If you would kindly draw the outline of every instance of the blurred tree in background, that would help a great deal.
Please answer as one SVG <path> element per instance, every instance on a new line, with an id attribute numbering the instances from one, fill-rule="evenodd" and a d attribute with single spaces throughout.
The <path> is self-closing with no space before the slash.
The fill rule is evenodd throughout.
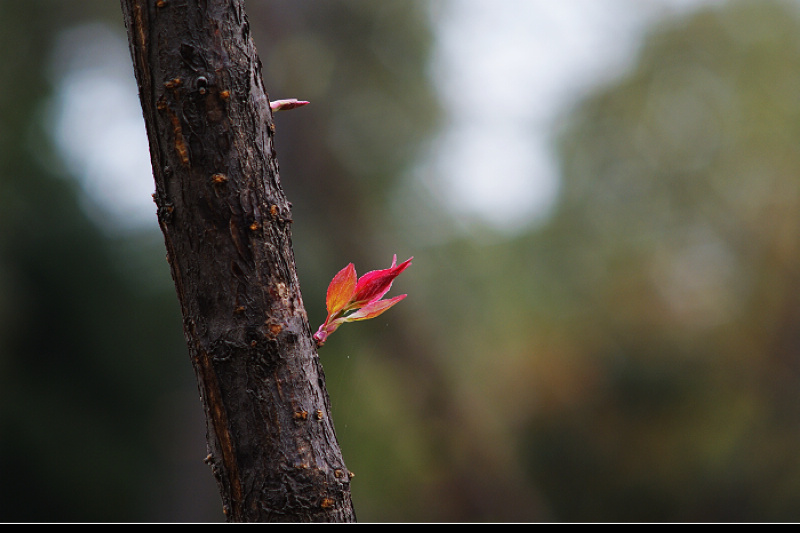
<path id="1" fill-rule="evenodd" d="M 163 244 L 152 235 L 134 235 L 124 239 L 111 239 L 90 221 L 79 205 L 77 182 L 68 179 L 42 115 L 53 88 L 47 70 L 52 43 L 59 30 L 92 18 L 119 19 L 117 4 L 108 9 L 100 2 L 0 2 L 0 49 L 5 57 L 0 62 L 0 391 L 0 521 L 31 521 L 132 520 L 169 515 L 172 510 L 164 506 L 171 490 L 171 454 L 185 422 L 175 416 L 175 404 L 192 384 L 179 355 L 186 351 L 180 330 L 180 318 L 168 273 L 164 271 Z M 204 445 L 192 445 L 193 455 L 202 459 Z"/>
<path id="2" fill-rule="evenodd" d="M 560 205 L 548 223 L 512 239 L 460 237 L 435 241 L 408 230 L 453 224 L 423 189 L 408 187 L 409 177 L 442 122 L 426 68 L 433 37 L 428 2 L 340 0 L 321 3 L 278 0 L 247 5 L 270 96 L 311 99 L 312 106 L 276 117 L 276 142 L 283 186 L 293 204 L 295 252 L 306 306 L 313 328 L 324 320 L 324 291 L 331 276 L 351 260 L 362 272 L 388 266 L 393 253 L 416 260 L 394 289 L 410 296 L 382 319 L 343 328 L 321 349 L 338 435 L 353 481 L 353 500 L 360 521 L 487 520 L 797 520 L 800 495 L 798 371 L 800 340 L 800 209 L 800 99 L 800 22 L 796 2 L 731 1 L 680 20 L 667 20 L 649 36 L 635 68 L 623 79 L 596 92 L 565 118 L 558 142 L 563 170 Z M 206 466 L 202 414 L 154 210 L 152 227 L 124 232 L 108 231 L 55 148 L 45 115 L 58 87 L 48 71 L 58 34 L 76 26 L 99 22 L 126 40 L 118 4 L 106 2 L 0 1 L 0 451 L 0 521 L 89 521 L 222 520 L 215 483 Z"/>
<path id="3" fill-rule="evenodd" d="M 634 71 L 625 79 L 589 98 L 567 119 L 561 138 L 563 193 L 560 210 L 542 234 L 531 236 L 515 248 L 517 264 L 531 270 L 517 274 L 549 287 L 531 289 L 526 305 L 510 312 L 535 326 L 529 348 L 550 338 L 526 363 L 546 366 L 533 387 L 538 398 L 549 388 L 550 402 L 530 415 L 522 444 L 530 476 L 546 495 L 555 517 L 576 520 L 797 521 L 800 483 L 800 461 L 795 450 L 800 434 L 800 208 L 800 22 L 797 5 L 783 2 L 732 2 L 684 20 L 672 21 L 650 35 Z"/>

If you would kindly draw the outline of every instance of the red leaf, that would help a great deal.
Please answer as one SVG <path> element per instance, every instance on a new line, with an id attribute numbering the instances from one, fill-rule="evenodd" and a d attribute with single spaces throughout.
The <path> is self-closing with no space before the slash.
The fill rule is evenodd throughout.
<path id="1" fill-rule="evenodd" d="M 396 255 L 394 255 L 391 267 L 387 269 L 371 271 L 363 275 L 358 281 L 353 299 L 354 303 L 363 304 L 378 300 L 384 296 L 390 289 L 394 279 L 410 265 L 413 258 L 410 258 L 399 265 L 396 265 Z"/>

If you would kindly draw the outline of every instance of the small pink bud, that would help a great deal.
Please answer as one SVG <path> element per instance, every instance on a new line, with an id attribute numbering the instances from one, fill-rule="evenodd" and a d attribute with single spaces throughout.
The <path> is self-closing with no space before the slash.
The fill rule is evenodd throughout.
<path id="1" fill-rule="evenodd" d="M 303 101 L 293 98 L 291 99 L 277 100 L 270 102 L 270 107 L 273 112 L 295 109 L 295 108 L 304 106 L 311 103 L 307 101 Z"/>

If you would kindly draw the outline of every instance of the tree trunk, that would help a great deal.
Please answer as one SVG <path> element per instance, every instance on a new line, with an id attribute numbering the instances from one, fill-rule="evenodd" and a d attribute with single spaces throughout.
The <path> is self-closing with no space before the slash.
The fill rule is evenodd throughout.
<path id="1" fill-rule="evenodd" d="M 242 0 L 208 0 L 201 2 L 166 0 L 121 0 L 150 147 L 158 218 L 183 315 L 184 331 L 206 415 L 209 454 L 207 460 L 219 484 L 225 515 L 229 521 L 355 521 L 350 494 L 350 475 L 343 462 L 330 415 L 329 400 L 296 276 L 290 233 L 291 209 L 281 188 L 273 142 L 274 126 Z"/>

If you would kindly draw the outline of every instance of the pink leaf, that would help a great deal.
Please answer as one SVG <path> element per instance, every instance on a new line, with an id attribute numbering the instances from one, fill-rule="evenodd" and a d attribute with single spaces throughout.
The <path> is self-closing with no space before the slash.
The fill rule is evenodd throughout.
<path id="1" fill-rule="evenodd" d="M 363 307 L 357 311 L 342 318 L 343 322 L 347 322 L 363 320 L 374 318 L 378 316 L 406 297 L 408 295 L 404 294 L 387 300 L 380 300 L 374 301 Z"/>

